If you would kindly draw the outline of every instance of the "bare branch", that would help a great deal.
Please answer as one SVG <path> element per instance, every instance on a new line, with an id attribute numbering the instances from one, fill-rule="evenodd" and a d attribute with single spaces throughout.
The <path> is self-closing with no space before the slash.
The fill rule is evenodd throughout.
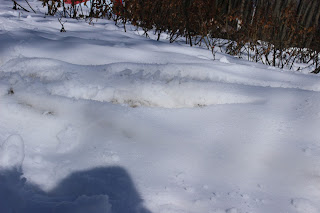
<path id="1" fill-rule="evenodd" d="M 36 12 L 31 6 L 27 0 L 25 0 L 28 5 L 35 14 Z"/>
<path id="2" fill-rule="evenodd" d="M 14 8 L 12 9 L 17 9 L 16 6 L 17 5 L 25 11 L 27 12 L 31 12 L 25 8 L 18 3 L 14 0 L 12 0 L 14 4 Z"/>

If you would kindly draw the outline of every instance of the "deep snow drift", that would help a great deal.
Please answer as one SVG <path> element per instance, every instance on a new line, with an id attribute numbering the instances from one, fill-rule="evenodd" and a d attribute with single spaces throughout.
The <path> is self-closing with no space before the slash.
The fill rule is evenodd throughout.
<path id="1" fill-rule="evenodd" d="M 320 92 L 320 76 L 280 70 L 219 54 L 213 62 L 210 51 L 185 46 L 181 44 L 170 44 L 166 41 L 157 42 L 140 36 L 132 30 L 126 33 L 108 20 L 96 20 L 93 26 L 83 21 L 67 20 L 65 33 L 60 33 L 60 25 L 56 18 L 44 17 L 39 2 L 31 2 L 39 13 L 35 14 L 11 10 L 11 1 L 3 1 L 0 8 L 0 212 L 98 212 L 128 213 L 132 212 L 155 213 L 262 213 L 279 212 L 316 213 L 320 211 Z"/>

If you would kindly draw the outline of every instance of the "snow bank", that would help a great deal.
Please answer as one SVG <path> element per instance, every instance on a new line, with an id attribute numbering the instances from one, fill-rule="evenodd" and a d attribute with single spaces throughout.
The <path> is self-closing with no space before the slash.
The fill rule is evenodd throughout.
<path id="1" fill-rule="evenodd" d="M 5 73 L 16 73 L 8 79 L 14 86 L 17 76 L 21 78 L 20 83 L 25 82 L 28 84 L 33 81 L 33 88 L 36 84 L 44 86 L 49 94 L 78 99 L 93 100 L 103 102 L 109 102 L 117 104 L 124 104 L 133 107 L 145 106 L 152 107 L 177 108 L 192 107 L 200 107 L 221 104 L 255 103 L 264 101 L 265 92 L 258 87 L 286 88 L 294 88 L 305 90 L 319 91 L 319 85 L 314 84 L 317 79 L 306 76 L 299 76 L 307 80 L 303 83 L 297 81 L 298 77 L 288 73 L 276 73 L 270 81 L 261 80 L 259 76 L 252 76 L 251 79 L 235 76 L 233 71 L 228 70 L 220 71 L 213 71 L 206 65 L 199 65 L 201 70 L 194 65 L 175 64 L 171 65 L 157 65 L 132 63 L 122 64 L 118 63 L 114 64 L 95 66 L 81 66 L 50 59 L 36 58 L 13 59 L 1 67 Z M 251 71 L 245 71 L 238 67 L 238 72 L 247 75 Z M 267 76 L 266 71 L 262 70 L 261 76 Z M 281 81 L 285 77 L 293 80 Z M 21 86 L 25 90 L 26 86 L 25 84 Z M 18 85 L 14 87 L 19 89 Z"/>

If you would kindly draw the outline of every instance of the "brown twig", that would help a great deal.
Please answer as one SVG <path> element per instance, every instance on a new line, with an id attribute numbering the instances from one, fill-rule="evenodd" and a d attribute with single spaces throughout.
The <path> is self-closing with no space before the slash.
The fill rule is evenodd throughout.
<path id="1" fill-rule="evenodd" d="M 35 14 L 36 12 L 31 6 L 27 0 L 25 0 L 28 5 Z"/>
<path id="2" fill-rule="evenodd" d="M 58 18 L 58 20 L 62 27 L 60 31 L 61 32 L 66 32 L 66 31 L 64 27 L 64 24 L 67 22 L 62 23 L 61 19 L 62 21 L 62 18 Z"/>
<path id="3" fill-rule="evenodd" d="M 19 4 L 14 0 L 12 0 L 14 4 L 14 9 L 16 9 L 16 5 L 17 5 L 23 9 L 24 11 L 29 12 L 31 12 Z"/>

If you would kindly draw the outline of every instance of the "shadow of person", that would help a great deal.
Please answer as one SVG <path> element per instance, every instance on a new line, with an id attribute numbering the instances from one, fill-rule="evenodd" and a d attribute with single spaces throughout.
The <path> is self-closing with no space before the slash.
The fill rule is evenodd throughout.
<path id="1" fill-rule="evenodd" d="M 122 167 L 103 167 L 79 172 L 75 172 L 63 180 L 51 192 L 44 192 L 36 186 L 29 184 L 25 178 L 21 178 L 22 174 L 15 170 L 0 171 L 0 213 L 7 213 L 11 212 L 20 213 L 112 213 L 150 213 L 150 211 L 143 207 L 142 200 L 135 187 L 128 173 Z"/>

